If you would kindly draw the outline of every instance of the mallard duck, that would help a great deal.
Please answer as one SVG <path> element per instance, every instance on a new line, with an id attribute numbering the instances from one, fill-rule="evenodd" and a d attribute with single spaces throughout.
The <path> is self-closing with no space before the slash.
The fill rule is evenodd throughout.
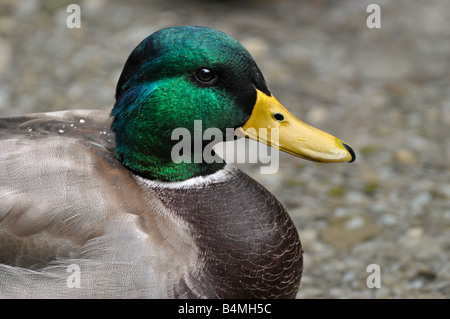
<path id="1" fill-rule="evenodd" d="M 171 139 L 171 131 L 181 127 L 194 134 L 194 120 L 202 120 L 202 132 L 208 128 L 236 129 L 246 136 L 305 159 L 324 162 L 352 162 L 356 155 L 347 144 L 298 120 L 276 100 L 251 55 L 238 41 L 222 32 L 204 27 L 182 26 L 159 30 L 142 41 L 127 59 L 116 89 L 116 101 L 111 113 L 97 110 L 77 110 L 30 114 L 0 120 L 0 297 L 55 298 L 291 298 L 296 296 L 303 268 L 301 243 L 295 227 L 282 204 L 265 188 L 231 164 L 218 161 L 173 160 L 171 152 L 178 140 Z M 279 131 L 279 140 L 275 143 L 266 135 L 258 134 L 260 128 Z M 226 141 L 235 137 L 224 134 Z"/>

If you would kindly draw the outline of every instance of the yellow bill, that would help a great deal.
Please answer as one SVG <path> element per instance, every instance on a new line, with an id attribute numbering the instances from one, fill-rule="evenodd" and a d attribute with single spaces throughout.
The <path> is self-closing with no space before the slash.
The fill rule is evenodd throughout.
<path id="1" fill-rule="evenodd" d="M 295 117 L 278 102 L 273 95 L 269 96 L 257 89 L 257 97 L 255 105 L 250 118 L 240 129 L 240 132 L 249 138 L 259 141 L 268 145 L 279 149 L 295 156 L 318 162 L 353 162 L 355 159 L 355 154 L 351 147 L 339 139 L 327 133 L 313 127 L 301 121 Z"/>

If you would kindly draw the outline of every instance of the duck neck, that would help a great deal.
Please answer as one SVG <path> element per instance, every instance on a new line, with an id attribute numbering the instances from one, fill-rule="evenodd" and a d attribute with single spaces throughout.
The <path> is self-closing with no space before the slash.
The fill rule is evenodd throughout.
<path id="1" fill-rule="evenodd" d="M 202 121 L 191 120 L 190 116 L 186 119 L 180 114 L 169 116 L 173 111 L 166 109 L 176 102 L 155 102 L 151 96 L 151 88 L 144 93 L 134 94 L 133 90 L 118 99 L 111 114 L 113 118 L 111 129 L 114 133 L 116 142 L 115 152 L 116 156 L 124 166 L 139 175 L 148 179 L 160 181 L 183 181 L 194 177 L 214 174 L 225 166 L 224 160 L 217 156 L 212 149 L 211 140 L 203 140 L 203 128 L 212 126 L 211 122 L 205 122 L 202 126 Z M 143 90 L 137 88 L 138 93 Z"/>
<path id="2" fill-rule="evenodd" d="M 186 146 L 183 150 L 174 141 L 170 140 L 159 139 L 152 136 L 144 136 L 140 134 L 125 134 L 127 133 L 116 129 L 116 147 L 115 152 L 116 156 L 123 165 L 135 173 L 147 179 L 159 181 L 183 181 L 194 177 L 210 175 L 215 173 L 224 168 L 225 164 L 224 160 L 214 154 L 212 158 L 204 158 L 203 153 L 196 152 L 190 153 L 190 147 Z M 201 150 L 205 149 L 202 146 Z"/>

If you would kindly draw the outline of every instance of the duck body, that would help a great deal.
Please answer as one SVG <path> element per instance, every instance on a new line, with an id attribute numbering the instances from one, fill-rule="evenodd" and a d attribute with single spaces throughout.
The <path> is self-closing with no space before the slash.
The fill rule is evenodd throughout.
<path id="1" fill-rule="evenodd" d="M 302 266 L 301 246 L 295 227 L 281 204 L 261 185 L 229 164 L 213 175 L 172 183 L 147 180 L 127 170 L 114 155 L 114 133 L 110 131 L 110 118 L 105 111 L 68 111 L 37 114 L 0 120 L 0 171 L 2 186 L 0 194 L 0 297 L 97 298 L 111 297 L 188 298 L 294 298 L 300 281 Z M 80 277 L 79 287 L 70 284 L 71 265 L 78 265 Z"/>
<path id="2" fill-rule="evenodd" d="M 0 120 L 0 297 L 102 298 L 294 298 L 298 289 L 303 266 L 301 243 L 294 225 L 280 202 L 262 186 L 233 166 L 217 159 L 211 150 L 209 159 L 203 157 L 211 140 L 203 140 L 196 144 L 187 139 L 193 153 L 181 154 L 173 151 L 179 141 L 173 139 L 173 131 L 180 129 L 192 136 L 203 136 L 211 128 L 223 134 L 222 141 L 234 139 L 237 132 L 299 157 L 322 162 L 351 162 L 355 159 L 353 150 L 339 139 L 306 124 L 294 117 L 273 96 L 250 53 L 235 39 L 219 31 L 207 28 L 186 26 L 163 29 L 144 39 L 129 56 L 118 82 L 114 107 L 110 114 L 102 111 L 67 111 L 33 114 Z M 195 121 L 202 123 L 199 131 Z"/>

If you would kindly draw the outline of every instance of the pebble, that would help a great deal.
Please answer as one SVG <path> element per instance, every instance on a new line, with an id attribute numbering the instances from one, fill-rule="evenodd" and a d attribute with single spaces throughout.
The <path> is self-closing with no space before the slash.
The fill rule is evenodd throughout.
<path id="1" fill-rule="evenodd" d="M 329 243 L 338 249 L 346 249 L 354 245 L 362 242 L 376 235 L 380 230 L 369 218 L 361 216 L 352 217 L 347 216 L 343 217 L 339 217 L 331 219 L 331 222 L 329 227 L 322 230 L 321 235 L 325 241 Z"/>
<path id="2" fill-rule="evenodd" d="M 389 214 L 385 214 L 387 215 L 383 215 L 380 219 L 380 223 L 381 223 L 387 226 L 391 226 L 397 224 L 398 222 L 398 218 L 396 216 Z"/>
<path id="3" fill-rule="evenodd" d="M 366 222 L 365 219 L 360 216 L 356 216 L 354 217 L 353 217 L 345 223 L 345 229 L 350 231 L 358 229 L 360 229 L 364 226 Z"/>
<path id="4" fill-rule="evenodd" d="M 395 152 L 395 159 L 398 163 L 412 165 L 417 163 L 417 161 L 416 157 L 410 150 L 404 149 L 400 149 Z"/>
<path id="5" fill-rule="evenodd" d="M 416 215 L 425 213 L 425 207 L 432 199 L 432 195 L 428 192 L 422 192 L 424 193 L 417 194 L 415 198 L 411 201 L 411 212 Z"/>
<path id="6" fill-rule="evenodd" d="M 423 228 L 419 227 L 414 227 L 409 229 L 408 229 L 406 233 L 406 236 L 413 238 L 417 238 L 423 236 L 424 230 L 423 232 Z"/>

